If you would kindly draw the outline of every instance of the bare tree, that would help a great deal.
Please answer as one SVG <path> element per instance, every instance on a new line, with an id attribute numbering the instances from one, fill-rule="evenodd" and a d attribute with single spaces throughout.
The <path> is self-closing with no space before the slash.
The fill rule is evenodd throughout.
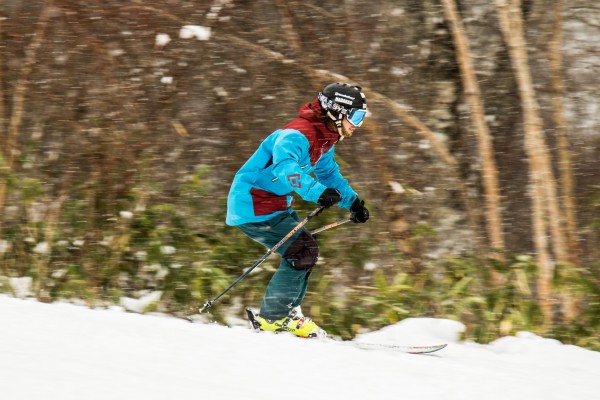
<path id="1" fill-rule="evenodd" d="M 524 144 L 529 163 L 529 171 L 531 186 L 533 232 L 536 256 L 540 271 L 538 282 L 538 295 L 545 322 L 546 328 L 552 324 L 552 287 L 551 282 L 554 264 L 551 258 L 547 236 L 549 225 L 551 234 L 554 253 L 558 261 L 566 261 L 566 254 L 560 224 L 560 220 L 556 190 L 556 185 L 552 171 L 549 152 L 545 140 L 542 120 L 540 116 L 539 107 L 533 85 L 529 64 L 524 33 L 524 26 L 520 0 L 497 0 L 497 10 L 504 39 L 507 44 L 513 69 L 515 73 L 521 99 L 521 103 L 524 119 Z"/>
<path id="2" fill-rule="evenodd" d="M 5 110 L 4 95 L 3 90 L 0 89 L 0 149 L 5 148 Z M 0 52 L 0 88 L 4 88 L 4 82 L 3 69 L 4 61 L 3 52 Z M 0 42 L 2 39 L 2 28 L 3 30 L 2 22 L 2 18 L 0 18 Z M 0 151 L 0 171 L 2 167 L 2 151 Z M 2 226 L 0 216 L 0 227 Z"/>
<path id="3" fill-rule="evenodd" d="M 10 173 L 12 170 L 17 149 L 17 144 L 24 113 L 24 109 L 29 76 L 35 64 L 37 57 L 37 53 L 42 43 L 48 22 L 50 18 L 50 9 L 52 5 L 52 0 L 47 0 L 43 6 L 38 22 L 31 41 L 26 52 L 26 57 L 21 68 L 20 74 L 14 89 L 11 114 L 4 149 L 4 159 L 0 166 L 6 173 Z M 7 178 L 0 175 L 0 238 L 2 233 L 4 209 L 7 193 Z"/>
<path id="4" fill-rule="evenodd" d="M 465 94 L 470 110 L 470 117 L 478 139 L 479 151 L 482 164 L 482 174 L 485 197 L 485 202 L 487 229 L 490 245 L 493 249 L 504 251 L 505 247 L 500 204 L 500 194 L 498 182 L 498 173 L 494 155 L 492 140 L 489 128 L 485 121 L 485 114 L 484 105 L 474 69 L 466 33 L 460 17 L 457 11 L 454 0 L 443 0 L 444 12 L 451 27 L 463 84 Z"/>
<path id="5" fill-rule="evenodd" d="M 564 78 L 562 70 L 563 66 L 562 55 L 562 33 L 564 6 L 562 0 L 555 0 L 553 8 L 553 22 L 552 37 L 548 44 L 549 64 L 551 74 L 552 100 L 553 114 L 555 125 L 559 162 L 561 194 L 565 217 L 565 227 L 568 252 L 568 260 L 575 265 L 579 265 L 579 257 L 580 251 L 578 241 L 576 208 L 574 200 L 574 186 L 572 166 L 572 158 L 568 136 L 567 124 L 565 116 L 563 100 L 565 96 Z"/>

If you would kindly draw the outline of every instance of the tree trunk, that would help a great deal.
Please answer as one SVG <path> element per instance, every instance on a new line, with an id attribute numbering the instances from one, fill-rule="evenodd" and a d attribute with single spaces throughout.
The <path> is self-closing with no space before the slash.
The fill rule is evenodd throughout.
<path id="1" fill-rule="evenodd" d="M 561 48 L 562 44 L 563 0 L 555 0 L 553 10 L 553 19 L 552 36 L 548 46 L 550 76 L 552 93 L 552 105 L 557 145 L 562 204 L 564 212 L 567 253 L 567 260 L 575 266 L 580 264 L 580 251 L 577 232 L 577 219 L 575 210 L 573 172 L 572 168 L 570 147 L 568 137 L 567 125 L 564 113 L 563 99 L 565 95 L 562 70 L 563 66 Z M 571 293 L 567 291 L 560 294 L 562 314 L 566 321 L 574 321 L 581 312 L 581 305 Z"/>
<path id="2" fill-rule="evenodd" d="M 568 251 L 567 260 L 575 265 L 579 265 L 580 248 L 578 242 L 576 208 L 574 198 L 574 186 L 570 147 L 568 138 L 567 125 L 564 113 L 563 99 L 565 95 L 562 70 L 563 66 L 561 48 L 562 44 L 563 0 L 555 0 L 553 10 L 553 28 L 552 37 L 548 47 L 551 85 L 552 89 L 552 103 L 558 151 L 562 205 L 564 209 L 566 238 Z"/>
<path id="3" fill-rule="evenodd" d="M 4 80 L 3 71 L 4 73 L 3 65 L 4 65 L 3 61 L 4 59 L 3 54 L 1 49 L 0 51 L 0 158 L 2 158 L 2 151 L 5 147 L 5 113 L 4 90 Z M 2 20 L 0 17 L 0 42 L 2 42 Z M 2 169 L 2 162 L 0 159 L 0 172 Z M 5 45 L 4 49 L 8 48 Z"/>
<path id="4" fill-rule="evenodd" d="M 553 264 L 549 254 L 547 235 L 548 221 L 549 219 L 554 254 L 559 261 L 565 258 L 564 243 L 561 232 L 555 181 L 553 176 L 548 148 L 545 142 L 542 122 L 533 86 L 526 48 L 520 0 L 497 0 L 497 8 L 502 32 L 508 47 L 512 65 L 515 73 L 519 89 L 524 120 L 524 135 L 525 149 L 529 163 L 531 184 L 533 231 L 537 260 L 540 270 L 538 281 L 538 295 L 544 318 L 545 329 L 552 324 L 552 288 L 551 281 L 553 274 Z"/>
<path id="5" fill-rule="evenodd" d="M 456 9 L 455 0 L 443 0 L 444 10 L 447 19 L 451 27 L 462 77 L 463 85 L 467 102 L 469 106 L 472 123 L 478 138 L 479 152 L 482 164 L 482 174 L 485 196 L 486 222 L 489 242 L 491 247 L 496 250 L 504 251 L 505 247 L 501 214 L 497 167 L 495 161 L 492 141 L 489 129 L 485 121 L 485 114 L 484 105 L 474 69 L 471 55 L 464 27 Z"/>
<path id="6" fill-rule="evenodd" d="M 21 72 L 14 90 L 11 115 L 8 128 L 4 152 L 4 160 L 0 165 L 1 171 L 7 174 L 12 172 L 17 145 L 19 133 L 23 117 L 28 80 L 30 74 L 37 59 L 37 53 L 42 43 L 47 25 L 50 17 L 51 0 L 47 0 L 43 7 L 32 39 L 26 51 L 25 59 L 21 68 Z M 0 239 L 2 234 L 4 215 L 4 209 L 7 193 L 7 178 L 3 177 L 4 173 L 0 173 Z"/>

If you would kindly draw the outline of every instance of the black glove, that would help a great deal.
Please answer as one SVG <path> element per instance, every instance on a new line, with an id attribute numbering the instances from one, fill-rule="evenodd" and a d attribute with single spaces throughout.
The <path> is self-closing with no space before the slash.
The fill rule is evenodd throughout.
<path id="1" fill-rule="evenodd" d="M 319 198 L 318 203 L 321 207 L 328 208 L 338 203 L 341 199 L 341 195 L 338 190 L 331 188 L 326 188 L 323 192 Z"/>
<path id="2" fill-rule="evenodd" d="M 353 203 L 350 208 L 351 216 L 350 218 L 352 222 L 359 223 L 365 223 L 369 218 L 369 213 L 368 209 L 364 205 L 364 200 L 361 201 L 357 198 Z"/>

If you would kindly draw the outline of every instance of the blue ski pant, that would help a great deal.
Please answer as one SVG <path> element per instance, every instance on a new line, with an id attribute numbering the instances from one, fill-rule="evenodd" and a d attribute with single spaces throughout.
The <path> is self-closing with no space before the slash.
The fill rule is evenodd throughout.
<path id="1" fill-rule="evenodd" d="M 261 304 L 260 315 L 268 319 L 279 319 L 287 316 L 292 308 L 301 305 L 306 293 L 311 272 L 318 259 L 318 246 L 314 237 L 307 230 L 303 229 L 297 232 L 275 251 L 282 256 L 281 263 L 268 284 Z M 268 221 L 244 224 L 237 226 L 244 234 L 268 248 L 272 248 L 295 227 L 300 221 L 296 212 L 279 214 Z"/>

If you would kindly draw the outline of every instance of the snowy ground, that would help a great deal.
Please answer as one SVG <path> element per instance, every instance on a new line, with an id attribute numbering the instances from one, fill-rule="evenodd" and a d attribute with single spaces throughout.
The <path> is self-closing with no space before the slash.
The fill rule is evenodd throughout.
<path id="1" fill-rule="evenodd" d="M 63 303 L 49 304 L 0 296 L 0 400 L 68 400 L 235 399 L 317 399 L 472 400 L 593 400 L 600 399 L 600 354 L 526 333 L 502 339 L 486 346 L 456 341 L 461 324 L 446 320 L 412 319 L 362 337 L 361 341 L 413 345 L 444 341 L 450 345 L 434 355 L 413 355 L 384 350 L 365 350 L 356 348 L 352 344 L 299 339 L 283 334 L 257 334 L 246 328 L 228 328 L 212 324 L 191 323 L 174 318 L 127 313 L 119 309 L 95 310 Z"/>

